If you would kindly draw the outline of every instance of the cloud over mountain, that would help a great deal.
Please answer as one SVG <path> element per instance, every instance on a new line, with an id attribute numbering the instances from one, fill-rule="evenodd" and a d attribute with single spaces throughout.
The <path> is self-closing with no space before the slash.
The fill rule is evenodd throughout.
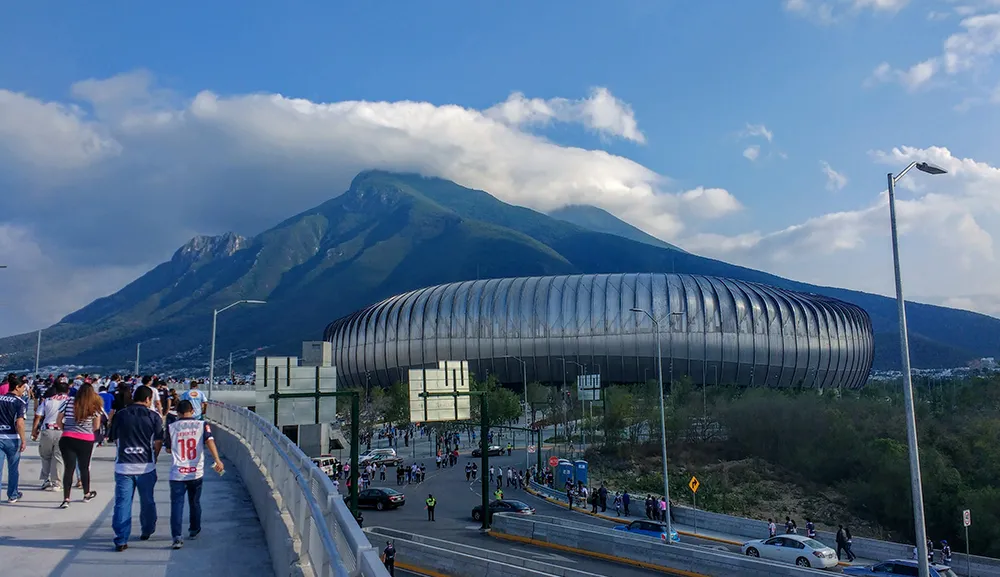
<path id="1" fill-rule="evenodd" d="M 190 98 L 159 87 L 151 73 L 137 72 L 106 79 L 88 79 L 71 86 L 71 101 L 54 102 L 0 89 L 0 206 L 0 264 L 8 264 L 0 290 L 0 332 L 7 334 L 37 328 L 117 288 L 168 256 L 193 235 L 235 231 L 251 235 L 343 191 L 356 173 L 369 168 L 416 172 L 488 191 L 504 201 L 548 212 L 568 204 L 598 206 L 649 233 L 692 251 L 809 282 L 891 294 L 885 196 L 874 189 L 867 206 L 813 217 L 776 231 L 753 231 L 753 214 L 743 219 L 742 230 L 717 226 L 714 220 L 746 211 L 735 195 L 711 182 L 680 184 L 628 158 L 600 150 L 560 145 L 539 132 L 547 123 L 575 123 L 602 136 L 640 143 L 646 140 L 630 107 L 600 87 L 582 99 L 530 98 L 515 92 L 499 104 L 480 110 L 447 104 L 349 101 L 322 103 L 275 94 L 226 95 L 203 91 Z M 899 211 L 907 285 L 934 302 L 986 303 L 979 309 L 989 313 L 1000 281 L 992 240 L 1000 230 L 1000 177 L 995 166 L 955 156 L 947 148 L 902 148 L 871 154 L 872 162 L 896 170 L 911 160 L 931 160 L 951 171 L 944 177 L 908 176 L 900 186 Z M 765 144 L 774 135 L 761 124 L 746 127 Z M 827 185 L 818 171 L 813 192 Z"/>
<path id="2" fill-rule="evenodd" d="M 93 280 L 60 287 L 68 295 L 40 310 L 31 291 L 0 289 L 5 334 L 53 321 L 94 297 L 117 289 L 126 276 L 162 260 L 194 234 L 235 230 L 252 234 L 297 211 L 308 208 L 344 190 L 353 174 L 368 168 L 421 172 L 489 191 L 505 201 L 547 211 L 569 204 L 597 205 L 664 239 L 682 235 L 687 222 L 720 217 L 741 209 L 740 203 L 726 190 L 709 185 L 680 190 L 667 178 L 631 160 L 602 151 L 562 146 L 530 130 L 549 122 L 576 123 L 603 136 L 641 142 L 645 139 L 629 106 L 600 87 L 581 100 L 529 98 L 517 92 L 487 111 L 413 101 L 320 103 L 274 94 L 223 95 L 204 91 L 190 99 L 158 87 L 152 74 L 141 71 L 105 79 L 88 79 L 71 86 L 71 102 L 47 102 L 22 93 L 0 90 L 0 188 L 14 192 L 0 197 L 1 262 L 14 263 L 30 282 L 66 282 L 41 279 L 86 270 Z M 17 255 L 36 253 L 45 257 L 21 262 Z"/>

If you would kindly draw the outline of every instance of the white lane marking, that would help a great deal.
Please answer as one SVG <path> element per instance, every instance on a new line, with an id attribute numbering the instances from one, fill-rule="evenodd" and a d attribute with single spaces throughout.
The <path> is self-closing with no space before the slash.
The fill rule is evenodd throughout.
<path id="1" fill-rule="evenodd" d="M 577 561 L 569 558 L 552 553 L 545 553 L 528 550 L 519 549 L 520 552 L 543 560 L 554 561 L 564 563 L 577 563 Z"/>

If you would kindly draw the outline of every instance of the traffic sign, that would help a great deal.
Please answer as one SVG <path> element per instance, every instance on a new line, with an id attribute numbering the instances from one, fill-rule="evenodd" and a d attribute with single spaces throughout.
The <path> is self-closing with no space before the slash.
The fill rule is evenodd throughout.
<path id="1" fill-rule="evenodd" d="M 528 453 L 535 453 L 536 449 L 536 446 L 534 445 L 528 445 L 527 450 Z"/>
<path id="2" fill-rule="evenodd" d="M 693 493 L 697 493 L 700 486 L 700 483 L 696 477 L 692 476 L 691 480 L 690 480 L 688 485 L 690 489 Z"/>
<path id="3" fill-rule="evenodd" d="M 963 523 L 965 527 L 967 527 L 971 526 L 971 511 L 969 510 L 964 510 L 963 513 Z"/>
<path id="4" fill-rule="evenodd" d="M 558 465 L 559 459 L 557 456 L 551 456 L 548 461 L 550 467 L 555 467 Z"/>

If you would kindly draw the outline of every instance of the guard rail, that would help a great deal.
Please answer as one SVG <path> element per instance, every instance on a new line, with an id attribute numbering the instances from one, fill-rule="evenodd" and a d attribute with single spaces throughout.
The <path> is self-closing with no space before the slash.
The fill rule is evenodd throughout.
<path id="1" fill-rule="evenodd" d="M 388 573 L 379 561 L 378 556 L 332 483 L 299 448 L 270 423 L 258 415 L 242 407 L 211 401 L 206 416 L 216 427 L 215 435 L 224 453 L 236 465 L 252 498 L 266 536 L 276 576 L 331 577 L 388 577 Z"/>

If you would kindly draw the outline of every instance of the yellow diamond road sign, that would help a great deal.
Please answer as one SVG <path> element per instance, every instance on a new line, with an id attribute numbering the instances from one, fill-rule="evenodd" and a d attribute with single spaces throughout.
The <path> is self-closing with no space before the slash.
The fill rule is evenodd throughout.
<path id="1" fill-rule="evenodd" d="M 697 493 L 697 492 L 699 488 L 700 484 L 697 478 L 693 476 L 690 481 L 688 486 L 693 493 Z"/>

